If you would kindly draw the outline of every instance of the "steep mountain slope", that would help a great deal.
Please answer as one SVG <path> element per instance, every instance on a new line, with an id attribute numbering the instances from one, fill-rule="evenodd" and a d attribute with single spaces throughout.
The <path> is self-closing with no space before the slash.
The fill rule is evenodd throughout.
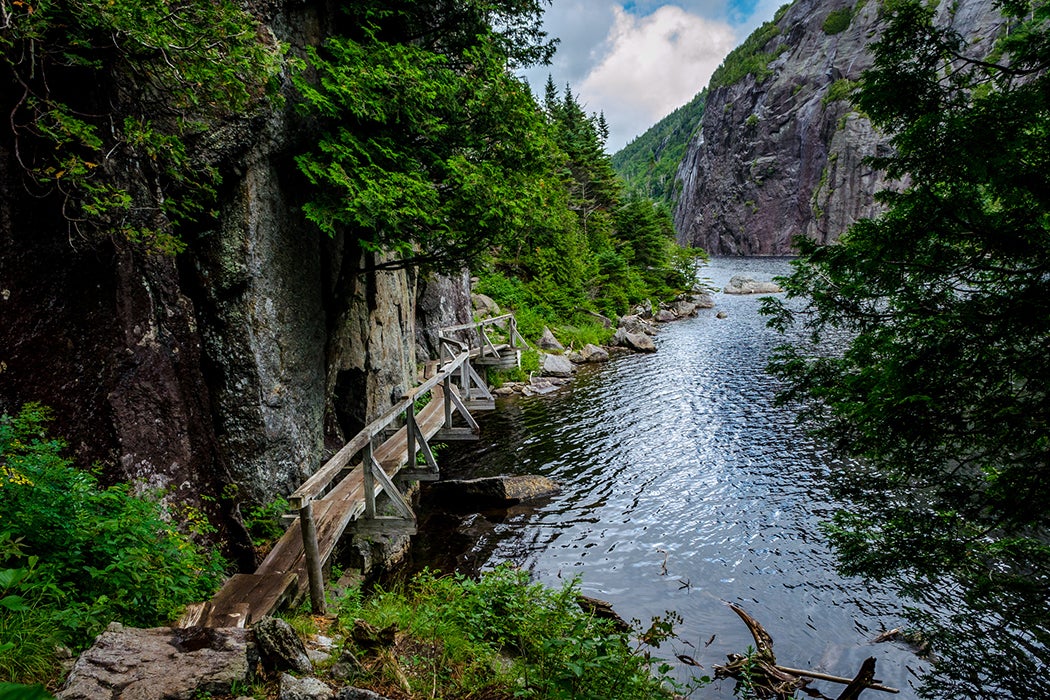
<path id="1" fill-rule="evenodd" d="M 707 94 L 705 89 L 699 93 L 689 102 L 665 117 L 612 156 L 613 167 L 633 191 L 673 205 L 678 193 L 674 189 L 675 175 L 689 142 L 703 115 Z"/>
<path id="2" fill-rule="evenodd" d="M 886 136 L 875 132 L 867 118 L 851 109 L 848 97 L 853 84 L 872 63 L 867 47 L 876 40 L 883 24 L 883 2 L 831 0 L 799 0 L 783 8 L 728 58 L 713 78 L 701 127 L 693 136 L 677 173 L 676 186 L 680 191 L 674 217 L 679 242 L 704 248 L 714 254 L 769 255 L 790 254 L 792 237 L 801 234 L 826 243 L 835 240 L 854 220 L 879 213 L 873 194 L 891 184 L 863 161 L 888 147 Z M 988 44 L 1003 23 L 991 0 L 963 0 L 938 6 L 938 20 L 977 42 Z"/>

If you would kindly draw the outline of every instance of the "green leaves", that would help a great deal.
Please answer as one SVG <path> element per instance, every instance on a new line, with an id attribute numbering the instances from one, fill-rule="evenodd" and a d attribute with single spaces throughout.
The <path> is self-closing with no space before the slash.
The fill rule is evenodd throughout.
<path id="1" fill-rule="evenodd" d="M 9 114 L 16 155 L 33 195 L 54 198 L 71 229 L 83 236 L 120 236 L 158 252 L 177 253 L 182 247 L 177 228 L 200 217 L 213 196 L 218 174 L 210 164 L 190 163 L 185 143 L 222 120 L 238 115 L 266 94 L 282 60 L 280 48 L 256 34 L 256 21 L 233 0 L 172 4 L 158 0 L 71 0 L 67 2 L 16 3 L 0 31 L 0 72 L 6 86 L 2 103 Z"/>
<path id="2" fill-rule="evenodd" d="M 525 232 L 543 215 L 535 203 L 545 165 L 539 116 L 527 87 L 507 72 L 509 36 L 479 20 L 480 5 L 468 4 L 450 14 L 465 26 L 447 25 L 451 18 L 441 20 L 450 33 L 417 42 L 404 34 L 434 8 L 425 3 L 382 8 L 364 3 L 346 11 L 356 18 L 355 31 L 330 38 L 320 50 L 310 51 L 306 60 L 311 72 L 302 72 L 294 79 L 307 113 L 323 118 L 323 135 L 315 147 L 296 158 L 300 170 L 316 189 L 305 207 L 307 217 L 329 236 L 346 228 L 366 250 L 394 254 L 388 267 L 416 263 L 456 265 L 485 253 L 489 246 Z M 493 12 L 507 20 L 506 30 L 529 17 L 535 3 L 491 3 L 482 12 L 487 17 Z M 477 29 L 470 37 L 461 32 L 467 25 Z"/>
<path id="3" fill-rule="evenodd" d="M 850 511 L 838 514 L 829 533 L 847 572 L 891 580 L 907 593 L 945 605 L 964 599 L 970 613 L 924 619 L 941 638 L 969 640 L 936 649 L 945 659 L 929 690 L 949 697 L 992 691 L 945 678 L 994 676 L 1002 693 L 1026 698 L 1037 688 L 1050 692 L 1045 679 L 1026 672 L 1000 679 L 993 662 L 1015 654 L 1036 666 L 1047 661 L 1045 647 L 1026 646 L 1024 638 L 1050 635 L 1050 617 L 1037 601 L 1047 599 L 1050 562 L 1044 545 L 1050 533 L 1050 443 L 1045 439 L 1050 415 L 1050 195 L 1047 78 L 1049 28 L 1044 6 L 1031 5 L 1012 20 L 1025 28 L 1004 38 L 993 56 L 968 56 L 968 45 L 952 31 L 933 25 L 933 12 L 920 3 L 896 3 L 894 17 L 876 48 L 875 67 L 865 75 L 856 100 L 877 125 L 891 132 L 895 153 L 875 162 L 893 176 L 909 175 L 908 186 L 880 197 L 891 209 L 878 220 L 857 222 L 837 245 L 824 248 L 803 241 L 802 256 L 785 285 L 798 304 L 770 303 L 774 324 L 802 326 L 819 345 L 783 348 L 772 369 L 792 383 L 787 397 L 807 399 L 804 415 L 823 437 L 863 463 L 833 476 L 840 494 L 851 499 Z M 971 644 L 983 630 L 999 648 Z"/>

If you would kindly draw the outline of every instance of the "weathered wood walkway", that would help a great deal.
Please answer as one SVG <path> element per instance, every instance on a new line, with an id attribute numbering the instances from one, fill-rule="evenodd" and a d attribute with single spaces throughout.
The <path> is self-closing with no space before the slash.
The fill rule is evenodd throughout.
<path id="1" fill-rule="evenodd" d="M 405 394 L 391 409 L 363 429 L 288 498 L 297 515 L 254 574 L 234 574 L 210 601 L 189 606 L 177 626 L 243 627 L 265 617 L 287 602 L 300 599 L 308 590 L 316 612 L 324 609 L 322 570 L 344 533 L 404 532 L 414 535 L 416 523 L 414 513 L 395 482 L 437 480 L 439 467 L 429 446 L 431 439 L 448 440 L 476 439 L 480 429 L 469 411 L 493 409 L 494 399 L 472 363 L 505 365 L 520 358 L 519 340 L 512 314 L 441 330 L 443 362 L 435 374 Z M 507 326 L 508 344 L 497 345 L 491 341 L 485 327 L 501 323 Z M 474 348 L 445 334 L 477 328 L 480 344 Z M 386 493 L 388 514 L 377 513 L 376 496 Z M 388 436 L 394 425 L 403 422 L 402 426 Z M 417 405 L 425 400 L 426 404 L 416 412 Z M 452 424 L 456 416 L 463 425 Z"/>

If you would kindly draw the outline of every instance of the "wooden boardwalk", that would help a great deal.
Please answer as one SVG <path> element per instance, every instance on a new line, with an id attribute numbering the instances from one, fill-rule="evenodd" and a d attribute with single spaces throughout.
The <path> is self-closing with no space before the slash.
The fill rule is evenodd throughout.
<path id="1" fill-rule="evenodd" d="M 476 439 L 480 429 L 469 411 L 493 409 L 495 403 L 485 383 L 470 362 L 493 358 L 493 363 L 506 363 L 506 347 L 511 347 L 517 360 L 517 336 L 512 315 L 442 330 L 452 332 L 479 327 L 480 347 L 474 347 L 442 336 L 443 347 L 450 356 L 435 374 L 410 391 L 378 420 L 371 422 L 288 498 L 297 513 L 292 523 L 254 573 L 233 575 L 210 601 L 189 606 L 177 626 L 245 627 L 309 592 L 316 612 L 324 607 L 322 571 L 344 533 L 395 532 L 415 534 L 415 515 L 393 481 L 437 480 L 439 468 L 429 446 L 430 439 L 449 440 Z M 483 327 L 509 318 L 509 346 L 493 345 Z M 376 496 L 385 493 L 390 516 L 376 512 Z M 430 398 L 417 414 L 417 400 Z M 455 427 L 453 419 L 457 414 L 464 425 Z M 405 423 L 386 438 L 394 424 Z"/>

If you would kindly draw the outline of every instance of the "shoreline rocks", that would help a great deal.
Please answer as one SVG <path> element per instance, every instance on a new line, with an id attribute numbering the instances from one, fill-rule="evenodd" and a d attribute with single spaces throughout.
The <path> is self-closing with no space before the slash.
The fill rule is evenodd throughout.
<path id="1" fill-rule="evenodd" d="M 770 281 L 758 281 L 752 278 L 740 275 L 731 278 L 730 282 L 722 291 L 727 294 L 743 295 L 754 294 L 771 294 L 782 293 L 784 290 L 774 282 Z"/>

